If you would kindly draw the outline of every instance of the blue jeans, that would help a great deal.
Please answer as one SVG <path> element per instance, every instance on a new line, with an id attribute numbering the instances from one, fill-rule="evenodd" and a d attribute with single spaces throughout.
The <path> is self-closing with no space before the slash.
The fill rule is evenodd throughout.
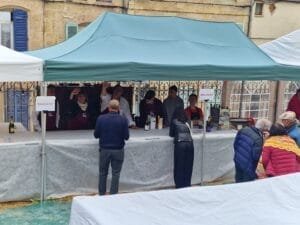
<path id="1" fill-rule="evenodd" d="M 194 154 L 194 149 L 193 142 L 179 142 L 174 145 L 174 180 L 176 188 L 180 188 L 187 187 L 191 186 L 191 181 L 193 168 Z"/>
<path id="2" fill-rule="evenodd" d="M 119 179 L 124 159 L 124 149 L 111 150 L 107 149 L 102 149 L 100 150 L 99 169 L 99 195 L 105 195 L 106 191 L 107 182 L 107 178 L 109 166 L 111 163 L 112 173 L 112 177 L 110 189 L 110 194 L 114 194 L 118 193 L 119 181 Z"/>

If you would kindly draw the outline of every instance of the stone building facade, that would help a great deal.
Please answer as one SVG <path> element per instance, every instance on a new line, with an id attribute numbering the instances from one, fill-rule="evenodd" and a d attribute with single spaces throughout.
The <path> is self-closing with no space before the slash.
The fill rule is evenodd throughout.
<path id="1" fill-rule="evenodd" d="M 274 40 L 275 39 L 294 31 L 300 28 L 300 0 L 286 0 L 282 1 L 274 0 L 254 0 L 252 6 L 251 14 L 250 19 L 250 25 L 249 36 L 257 45 Z M 288 102 L 291 96 L 295 93 L 296 89 L 300 88 L 300 82 L 296 81 L 280 81 L 278 82 L 269 82 L 268 89 L 270 90 L 269 105 L 269 114 L 272 115 L 271 119 L 275 120 L 286 108 Z"/>
<path id="2" fill-rule="evenodd" d="M 238 23 L 243 30 L 247 33 L 249 22 L 250 4 L 250 0 L 218 0 L 216 1 L 206 0 L 118 0 L 25 0 L 0 0 L 0 11 L 9 11 L 17 8 L 28 12 L 28 49 L 33 50 L 53 45 L 58 43 L 66 39 L 66 24 L 76 24 L 82 27 L 92 21 L 104 11 L 123 12 L 138 15 L 153 15 L 176 16 L 212 21 L 232 21 Z"/>
<path id="3" fill-rule="evenodd" d="M 70 23 L 79 24 L 86 24 L 92 21 L 105 11 L 122 12 L 122 0 L 106 1 L 108 0 L 31 0 L 0 0 L 0 11 L 11 11 L 15 9 L 21 9 L 28 13 L 28 49 L 33 50 L 53 45 L 63 41 L 66 39 L 66 24 Z"/>

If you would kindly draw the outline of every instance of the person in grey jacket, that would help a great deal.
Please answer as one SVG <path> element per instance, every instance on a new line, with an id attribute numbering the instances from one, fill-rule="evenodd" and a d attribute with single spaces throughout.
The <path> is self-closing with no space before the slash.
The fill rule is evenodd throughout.
<path id="1" fill-rule="evenodd" d="M 169 90 L 168 97 L 163 101 L 164 119 L 164 126 L 168 127 L 169 126 L 170 126 L 172 118 L 174 112 L 177 107 L 184 107 L 184 103 L 183 101 L 177 94 L 178 88 L 174 85 L 169 88 Z"/>
<path id="2" fill-rule="evenodd" d="M 188 118 L 185 112 L 183 107 L 177 107 L 174 112 L 172 121 L 170 125 L 169 135 L 174 138 L 174 179 L 176 188 L 180 188 L 187 187 L 191 186 L 191 181 L 193 168 L 194 154 L 194 150 L 193 139 L 192 139 L 190 127 L 188 123 Z"/>

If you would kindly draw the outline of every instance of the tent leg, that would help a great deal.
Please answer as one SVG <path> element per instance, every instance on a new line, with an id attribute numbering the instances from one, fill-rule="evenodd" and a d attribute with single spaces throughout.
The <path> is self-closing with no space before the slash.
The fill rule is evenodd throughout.
<path id="1" fill-rule="evenodd" d="M 141 92 L 141 83 L 143 82 L 139 81 L 138 84 L 137 93 L 138 91 L 137 99 L 137 103 L 138 103 L 136 108 L 137 110 L 136 111 L 136 115 L 139 116 L 140 116 L 139 108 L 139 104 L 141 100 L 141 94 L 140 96 Z"/>
<path id="2" fill-rule="evenodd" d="M 203 128 L 202 140 L 201 147 L 201 160 L 200 158 L 201 164 L 201 176 L 200 185 L 203 185 L 204 183 L 204 153 L 205 149 L 206 135 L 206 129 L 207 123 L 206 119 L 207 111 L 207 104 L 208 100 L 205 100 L 204 102 L 203 119 L 204 119 Z"/>
<path id="3" fill-rule="evenodd" d="M 273 122 L 274 124 L 277 120 L 278 114 L 278 108 L 277 106 L 279 98 L 279 97 L 280 81 L 276 81 L 275 96 L 274 107 Z"/>
<path id="4" fill-rule="evenodd" d="M 41 169 L 41 187 L 40 200 L 42 203 L 45 199 L 46 181 L 46 147 L 45 143 L 46 139 L 46 114 L 45 112 L 41 112 L 41 125 L 42 131 L 41 150 L 41 158 L 42 162 Z M 42 96 L 46 96 L 47 94 L 47 84 L 46 82 L 42 82 L 41 89 L 41 94 Z"/>
<path id="5" fill-rule="evenodd" d="M 243 117 L 242 116 L 243 101 L 244 97 L 244 91 L 245 81 L 242 81 L 241 88 L 240 100 L 239 109 L 239 118 Z"/>

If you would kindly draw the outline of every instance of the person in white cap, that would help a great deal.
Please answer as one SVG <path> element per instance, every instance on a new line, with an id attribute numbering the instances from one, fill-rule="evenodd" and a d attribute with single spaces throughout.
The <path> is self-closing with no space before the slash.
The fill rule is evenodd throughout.
<path id="1" fill-rule="evenodd" d="M 300 147 L 300 128 L 298 122 L 296 118 L 296 113 L 292 111 L 287 111 L 280 115 L 279 118 L 281 122 L 287 131 L 289 136 L 294 139 L 299 147 Z"/>

